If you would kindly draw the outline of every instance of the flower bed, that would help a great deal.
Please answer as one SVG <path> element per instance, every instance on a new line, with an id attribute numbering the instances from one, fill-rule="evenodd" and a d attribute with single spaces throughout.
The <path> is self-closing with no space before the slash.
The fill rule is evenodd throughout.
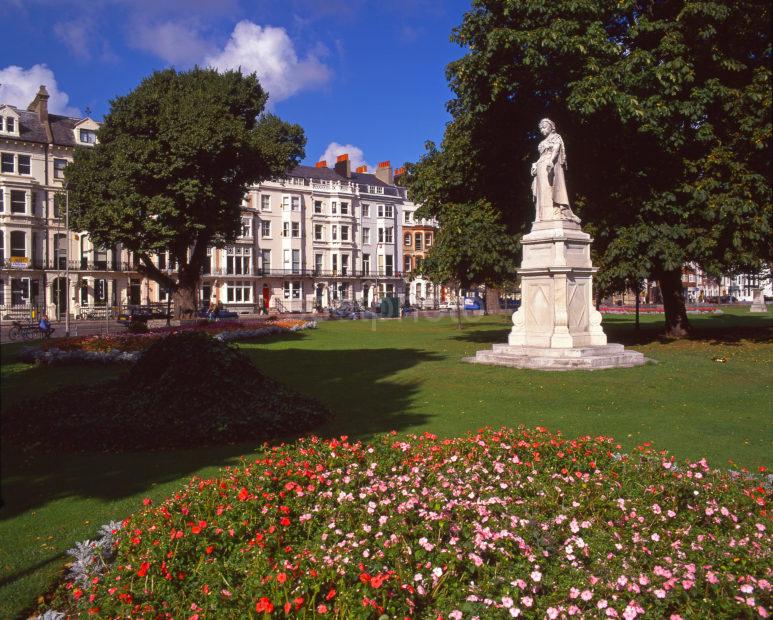
<path id="1" fill-rule="evenodd" d="M 144 351 L 161 338 L 177 333 L 200 332 L 207 333 L 220 340 L 226 341 L 257 338 L 287 331 L 296 331 L 317 327 L 316 321 L 284 320 L 262 321 L 205 322 L 183 326 L 155 329 L 143 334 L 128 334 L 85 336 L 44 341 L 40 347 L 24 347 L 19 355 L 23 361 L 35 362 L 48 364 L 57 363 L 79 363 L 88 362 L 111 363 L 135 362 Z"/>
<path id="2" fill-rule="evenodd" d="M 102 617 L 184 617 L 189 618 L 258 617 L 432 618 L 569 617 L 654 618 L 766 616 L 770 608 L 773 561 L 766 487 L 742 477 L 710 469 L 704 460 L 679 466 L 670 456 L 644 445 L 631 456 L 620 456 L 612 439 L 604 437 L 567 439 L 539 428 L 488 430 L 460 439 L 441 440 L 431 435 L 403 438 L 392 435 L 373 445 L 314 438 L 267 450 L 263 457 L 226 468 L 215 479 L 196 479 L 156 507 L 149 501 L 116 532 L 116 560 L 106 571 L 66 582 L 56 594 L 52 605 Z"/>

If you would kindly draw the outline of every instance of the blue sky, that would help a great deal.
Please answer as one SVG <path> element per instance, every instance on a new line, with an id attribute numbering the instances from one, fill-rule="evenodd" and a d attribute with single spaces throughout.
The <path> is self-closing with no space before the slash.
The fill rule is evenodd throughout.
<path id="1" fill-rule="evenodd" d="M 41 82 L 48 84 L 52 111 L 80 116 L 89 111 L 97 121 L 108 111 L 111 97 L 129 92 L 151 71 L 169 66 L 185 69 L 195 64 L 256 70 L 271 96 L 271 109 L 285 119 L 303 125 L 308 138 L 306 163 L 315 163 L 321 156 L 349 152 L 354 164 L 366 163 L 371 167 L 388 158 L 395 166 L 420 157 L 426 139 L 440 140 L 448 116 L 444 108 L 450 94 L 444 74 L 446 64 L 464 52 L 448 40 L 452 27 L 459 25 L 470 0 L 89 0 L 7 0 L 0 5 L 0 102 L 27 106 Z"/>

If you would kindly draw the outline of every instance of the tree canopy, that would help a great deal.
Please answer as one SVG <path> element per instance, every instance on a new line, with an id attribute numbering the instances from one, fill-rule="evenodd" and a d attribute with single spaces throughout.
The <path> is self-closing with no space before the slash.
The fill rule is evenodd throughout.
<path id="1" fill-rule="evenodd" d="M 677 336 L 688 326 L 681 289 L 681 266 L 693 260 L 711 273 L 756 268 L 773 257 L 773 210 L 771 198 L 771 45 L 770 4 L 765 0 L 734 2 L 683 0 L 560 0 L 548 3 L 524 0 L 476 0 L 451 38 L 468 52 L 448 66 L 447 75 L 455 97 L 447 105 L 452 116 L 440 147 L 412 167 L 411 194 L 441 220 L 446 205 L 489 201 L 512 233 L 522 234 L 533 218 L 527 165 L 536 159 L 537 122 L 545 116 L 555 121 L 567 147 L 569 189 L 572 207 L 595 236 L 596 249 L 609 276 L 624 281 L 646 276 L 659 281 L 665 299 L 667 328 Z"/>
<path id="2" fill-rule="evenodd" d="M 195 292 L 208 246 L 230 243 L 240 232 L 241 205 L 248 185 L 283 174 L 304 156 L 305 136 L 300 126 L 287 123 L 264 111 L 268 97 L 254 74 L 245 76 L 238 72 L 196 68 L 185 73 L 169 69 L 151 74 L 130 94 L 114 99 L 98 133 L 98 142 L 94 147 L 77 149 L 74 159 L 65 172 L 73 225 L 87 231 L 95 244 L 105 246 L 120 244 L 138 257 L 143 272 L 174 291 L 178 314 L 191 312 L 196 306 Z M 158 270 L 151 259 L 154 253 L 170 251 L 179 268 L 176 276 Z"/>

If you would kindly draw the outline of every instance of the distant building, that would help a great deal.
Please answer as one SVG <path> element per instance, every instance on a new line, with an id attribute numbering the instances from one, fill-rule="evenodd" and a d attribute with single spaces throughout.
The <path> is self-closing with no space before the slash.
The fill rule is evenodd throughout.
<path id="1" fill-rule="evenodd" d="M 441 303 L 441 296 L 446 296 L 446 289 L 435 284 L 419 273 L 422 264 L 434 242 L 438 226 L 436 220 L 419 219 L 415 216 L 419 206 L 412 202 L 406 201 L 403 206 L 403 270 L 407 281 L 406 300 L 413 306 L 434 308 Z"/>

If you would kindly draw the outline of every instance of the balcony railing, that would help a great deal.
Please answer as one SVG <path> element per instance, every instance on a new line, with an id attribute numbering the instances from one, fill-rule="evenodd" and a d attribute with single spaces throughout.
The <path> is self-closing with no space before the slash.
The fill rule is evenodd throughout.
<path id="1" fill-rule="evenodd" d="M 52 260 L 28 259 L 26 261 L 12 260 L 10 257 L 0 261 L 0 268 L 10 270 L 14 269 L 19 270 L 45 270 L 66 271 L 69 262 L 69 271 L 96 271 L 119 272 L 128 272 L 137 271 L 136 267 L 128 262 L 98 261 L 80 260 L 72 260 L 68 261 L 64 258 L 57 258 Z"/>

